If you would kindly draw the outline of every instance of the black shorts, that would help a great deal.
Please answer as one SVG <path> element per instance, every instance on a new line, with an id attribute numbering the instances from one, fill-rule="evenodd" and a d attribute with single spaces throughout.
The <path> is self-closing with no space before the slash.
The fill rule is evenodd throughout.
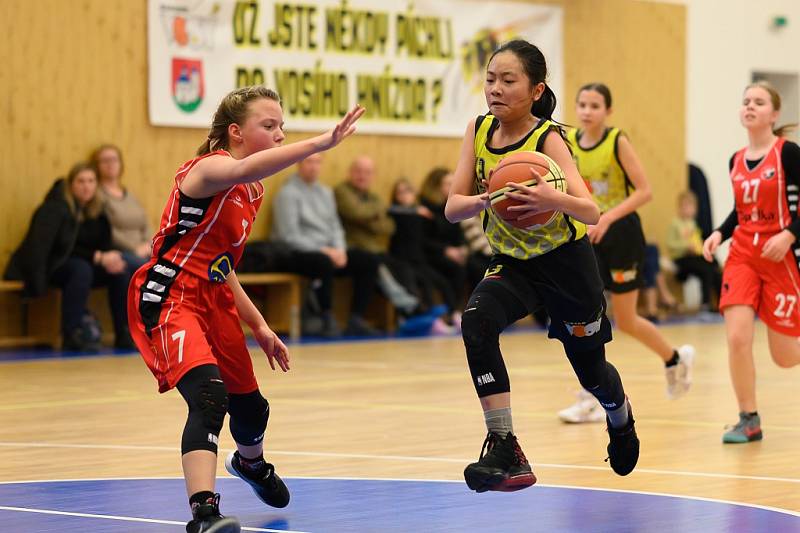
<path id="1" fill-rule="evenodd" d="M 605 288 L 614 293 L 625 293 L 641 288 L 644 284 L 644 273 L 645 241 L 640 220 L 638 214 L 634 212 L 614 222 L 609 228 L 600 243 L 593 245 L 599 269 Z"/>
<path id="2" fill-rule="evenodd" d="M 499 254 L 493 256 L 485 276 L 474 291 L 492 291 L 493 285 L 498 284 L 519 300 L 522 304 L 507 317 L 507 323 L 511 324 L 542 307 L 546 308 L 551 320 L 548 337 L 559 339 L 568 350 L 586 351 L 611 341 L 611 328 L 605 313 L 605 302 L 602 283 L 593 251 L 587 237 L 565 244 L 545 254 L 526 260 L 522 260 Z"/>

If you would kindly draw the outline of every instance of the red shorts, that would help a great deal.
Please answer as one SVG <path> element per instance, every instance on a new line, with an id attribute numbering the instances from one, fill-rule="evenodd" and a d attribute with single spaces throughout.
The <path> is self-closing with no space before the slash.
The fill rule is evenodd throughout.
<path id="1" fill-rule="evenodd" d="M 800 337 L 800 274 L 794 253 L 791 248 L 781 262 L 773 262 L 761 257 L 762 247 L 773 234 L 759 234 L 756 239 L 755 235 L 736 230 L 723 273 L 722 291 L 720 298 L 720 310 L 733 305 L 746 305 L 755 309 L 759 317 L 771 329 L 790 336 Z"/>
<path id="2" fill-rule="evenodd" d="M 148 311 L 152 316 L 144 319 L 140 308 L 141 290 L 152 262 L 139 269 L 133 276 L 128 293 L 128 313 L 131 335 L 148 367 L 157 379 L 160 392 L 165 392 L 175 387 L 186 372 L 195 367 L 206 364 L 217 365 L 228 392 L 238 394 L 250 393 L 258 388 L 250 355 L 230 288 L 225 283 L 212 283 L 185 272 L 179 273 L 169 291 L 169 295 L 154 309 L 151 305 Z M 151 325 L 149 335 L 146 323 Z"/>

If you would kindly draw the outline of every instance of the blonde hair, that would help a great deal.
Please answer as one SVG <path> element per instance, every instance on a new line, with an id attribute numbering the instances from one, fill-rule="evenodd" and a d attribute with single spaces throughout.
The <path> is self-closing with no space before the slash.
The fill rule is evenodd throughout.
<path id="1" fill-rule="evenodd" d="M 745 90 L 752 88 L 761 88 L 768 92 L 772 104 L 775 111 L 780 111 L 781 107 L 781 98 L 780 94 L 772 84 L 765 80 L 758 80 L 748 85 Z M 776 128 L 773 128 L 773 132 L 776 136 L 785 137 L 787 133 L 797 128 L 798 124 L 795 123 L 791 124 L 786 124 Z"/>
<path id="2" fill-rule="evenodd" d="M 684 202 L 688 201 L 697 206 L 698 204 L 698 199 L 696 195 L 693 191 L 689 190 L 683 190 L 678 196 L 678 206 L 682 205 Z"/>
<path id="3" fill-rule="evenodd" d="M 98 185 L 95 194 L 92 198 L 84 207 L 79 207 L 72 193 L 72 186 L 79 173 L 87 170 L 92 171 L 97 180 L 97 173 L 90 163 L 82 161 L 73 165 L 68 174 L 64 190 L 64 196 L 71 210 L 76 216 L 79 221 L 86 219 L 96 219 L 103 211 L 103 207 L 104 200 Z"/>
<path id="4" fill-rule="evenodd" d="M 121 150 L 118 146 L 110 143 L 102 144 L 92 151 L 89 158 L 89 162 L 95 172 L 98 182 L 102 179 L 99 170 L 99 158 L 103 151 L 110 150 L 115 151 L 120 161 L 120 173 L 118 177 L 121 180 L 124 170 L 124 162 Z"/>
<path id="5" fill-rule="evenodd" d="M 211 127 L 206 140 L 197 150 L 197 155 L 204 155 L 222 149 L 229 149 L 228 127 L 232 124 L 241 124 L 247 118 L 248 104 L 253 101 L 262 98 L 272 99 L 280 104 L 280 99 L 277 92 L 262 85 L 255 85 L 239 88 L 229 93 L 221 101 L 213 118 Z"/>
<path id="6" fill-rule="evenodd" d="M 441 185 L 444 177 L 452 172 L 444 167 L 436 167 L 429 172 L 424 181 L 420 189 L 419 195 L 420 199 L 432 205 L 443 205 L 447 200 L 446 196 L 441 194 Z"/>

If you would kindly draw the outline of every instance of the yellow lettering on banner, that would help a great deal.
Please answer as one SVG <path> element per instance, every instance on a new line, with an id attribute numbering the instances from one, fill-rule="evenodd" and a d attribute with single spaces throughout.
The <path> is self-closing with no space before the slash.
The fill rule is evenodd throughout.
<path id="1" fill-rule="evenodd" d="M 233 33 L 235 45 L 240 47 L 247 46 L 260 46 L 261 42 L 258 36 L 258 22 L 259 4 L 258 0 L 238 0 L 234 6 L 233 21 Z"/>
<path id="2" fill-rule="evenodd" d="M 452 24 L 451 19 L 441 19 L 437 17 L 414 16 L 412 11 L 414 7 L 410 7 L 406 14 L 396 14 L 396 48 L 399 56 L 405 55 L 410 58 L 452 60 L 454 56 L 454 50 Z"/>
<path id="3" fill-rule="evenodd" d="M 279 69 L 274 70 L 276 87 L 280 96 L 284 110 L 291 116 L 301 116 L 305 118 L 315 118 L 340 117 L 346 114 L 350 107 L 348 89 L 348 79 L 345 72 L 323 71 L 319 60 L 311 70 Z"/>
<path id="4" fill-rule="evenodd" d="M 423 78 L 416 78 L 391 75 L 391 67 L 387 65 L 381 75 L 361 74 L 357 76 L 356 84 L 358 103 L 366 108 L 365 119 L 425 122 L 429 120 L 435 121 L 438 106 L 441 102 L 442 84 L 441 80 L 433 81 L 429 90 L 427 80 Z"/>
<path id="5" fill-rule="evenodd" d="M 325 14 L 326 21 L 325 25 L 326 31 L 325 50 L 334 51 L 385 55 L 388 36 L 388 25 L 389 17 L 387 13 L 362 10 L 349 9 L 347 0 L 343 0 L 340 7 L 326 9 Z"/>
<path id="6" fill-rule="evenodd" d="M 263 85 L 265 81 L 263 70 L 257 66 L 251 70 L 245 67 L 237 67 L 236 72 L 236 87 L 239 88 L 254 85 Z"/>
<path id="7" fill-rule="evenodd" d="M 317 46 L 316 35 L 316 21 L 317 7 L 313 5 L 280 3 L 276 3 L 274 9 L 274 27 L 267 34 L 270 45 L 275 48 L 288 48 L 315 50 Z"/>

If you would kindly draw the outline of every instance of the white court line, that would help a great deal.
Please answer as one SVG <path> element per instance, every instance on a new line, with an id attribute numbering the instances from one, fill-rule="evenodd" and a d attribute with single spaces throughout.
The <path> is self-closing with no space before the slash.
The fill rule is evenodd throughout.
<path id="1" fill-rule="evenodd" d="M 122 516 L 72 512 L 50 510 L 18 507 L 0 506 L 0 511 L 9 511 L 53 515 L 113 520 L 132 522 L 137 522 L 172 525 L 181 526 L 185 526 L 185 522 L 166 520 Z M 307 532 L 288 530 L 267 529 L 242 526 L 243 531 L 263 532 L 274 533 L 309 533 Z"/>
<path id="2" fill-rule="evenodd" d="M 551 484 L 537 484 L 536 487 L 559 488 L 589 491 L 647 495 L 718 503 L 750 508 L 760 509 L 787 515 L 800 517 L 800 513 L 786 509 L 750 503 L 695 496 L 646 491 Z M 311 480 L 351 481 L 382 481 L 463 484 L 461 480 L 440 480 L 405 478 L 390 478 L 370 477 L 362 478 L 350 477 L 292 476 L 284 479 Z M 99 478 L 48 480 L 4 481 L 0 485 L 11 484 L 25 484 L 102 481 L 132 481 L 155 480 L 178 480 L 184 478 L 176 477 L 122 477 L 118 478 Z M 307 533 L 296 531 L 261 529 L 242 527 L 244 530 L 255 531 L 280 531 L 286 533 Z M 131 519 L 138 521 L 149 521 L 183 525 L 182 522 L 161 521 L 135 518 Z M 65 513 L 57 511 L 38 510 L 40 512 L 58 514 L 72 514 L 78 516 L 84 516 L 79 513 Z M 9 508 L 0 506 L 0 510 L 8 509 L 32 512 L 38 511 L 24 508 Z M 88 515 L 101 517 L 104 515 Z"/>
<path id="3" fill-rule="evenodd" d="M 275 455 L 321 457 L 415 462 L 439 462 L 463 464 L 471 462 L 475 459 L 387 455 L 339 453 L 331 452 L 312 452 L 269 450 L 267 454 Z M 644 474 L 701 477 L 724 479 L 761 481 L 800 484 L 800 478 L 791 478 L 767 476 L 759 476 L 705 472 L 678 471 L 658 469 L 637 468 L 634 473 Z M 178 448 L 157 446 L 82 444 L 27 442 L 6 442 L 0 442 L 0 447 L 62 448 L 126 450 L 145 450 L 178 452 Z M 609 471 L 609 467 L 544 463 L 534 463 L 533 468 L 570 469 L 574 470 Z M 221 449 L 225 453 L 234 449 Z"/>

